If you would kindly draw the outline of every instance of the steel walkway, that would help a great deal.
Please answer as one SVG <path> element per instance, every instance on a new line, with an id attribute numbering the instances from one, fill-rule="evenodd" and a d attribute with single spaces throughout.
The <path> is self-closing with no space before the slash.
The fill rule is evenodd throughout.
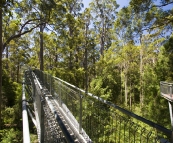
<path id="1" fill-rule="evenodd" d="M 28 113 L 37 129 L 38 141 L 41 143 L 92 143 L 90 142 L 99 143 L 170 143 L 172 131 L 167 129 L 164 127 L 154 123 L 141 117 L 118 106 L 91 94 L 92 93 L 85 93 L 85 91 L 58 78 L 50 76 L 51 75 L 36 69 L 32 70 L 30 69 L 25 72 L 25 77 L 23 83 L 23 99 L 22 97 L 23 105 L 22 103 L 23 111 L 23 142 L 25 143 L 30 142 L 29 128 L 28 123 Z"/>

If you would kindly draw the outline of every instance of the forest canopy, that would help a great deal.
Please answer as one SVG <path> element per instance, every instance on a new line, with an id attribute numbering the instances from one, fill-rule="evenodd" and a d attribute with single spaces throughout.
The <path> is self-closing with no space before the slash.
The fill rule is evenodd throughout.
<path id="1" fill-rule="evenodd" d="M 173 7 L 173 0 L 130 0 L 129 5 L 120 9 L 116 0 L 92 0 L 88 7 L 84 8 L 83 0 L 1 0 L 0 5 L 0 88 L 0 142 L 22 142 L 21 135 L 22 137 L 21 114 L 21 83 L 23 76 L 23 70 L 25 65 L 45 71 L 70 83 L 94 94 L 144 117 L 169 128 L 169 114 L 167 105 L 167 101 L 160 96 L 160 81 L 173 81 Z M 166 118 L 162 120 L 163 112 Z M 31 131 L 34 135 L 35 130 Z"/>

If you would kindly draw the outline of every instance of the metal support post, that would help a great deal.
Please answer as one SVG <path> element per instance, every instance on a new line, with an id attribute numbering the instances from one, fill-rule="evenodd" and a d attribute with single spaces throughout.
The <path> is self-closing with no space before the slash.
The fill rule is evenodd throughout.
<path id="1" fill-rule="evenodd" d="M 170 101 L 168 101 L 169 109 L 170 114 L 171 126 L 171 132 L 172 130 L 171 137 L 171 143 L 173 143 L 173 118 L 172 109 L 172 105 Z M 169 85 L 170 91 L 170 96 L 172 99 L 172 85 Z"/>
<path id="2" fill-rule="evenodd" d="M 49 85 L 48 87 L 49 84 L 48 81 L 49 83 L 48 77 L 49 79 L 47 72 L 46 75 L 45 86 L 48 90 L 49 89 Z"/>
<path id="3" fill-rule="evenodd" d="M 170 89 L 170 96 L 172 99 L 172 85 L 173 84 L 169 85 Z"/>
<path id="4" fill-rule="evenodd" d="M 45 102 L 43 98 L 42 97 L 40 104 L 41 102 L 41 126 L 40 124 L 41 128 L 41 143 L 45 142 L 44 141 L 44 130 L 45 132 L 44 123 L 44 113 L 43 106 L 44 102 Z"/>
<path id="5" fill-rule="evenodd" d="M 54 87 L 55 84 L 54 83 L 55 81 L 52 75 L 51 78 L 51 92 L 52 96 L 55 96 L 55 85 Z"/>
<path id="6" fill-rule="evenodd" d="M 43 76 L 43 80 L 42 78 L 43 86 L 45 86 L 45 74 L 42 70 Z"/>
<path id="7" fill-rule="evenodd" d="M 43 72 L 42 71 L 38 71 L 40 72 L 40 80 L 43 85 Z"/>
<path id="8" fill-rule="evenodd" d="M 83 95 L 82 97 L 81 92 L 79 92 L 80 104 L 80 110 L 79 123 L 79 132 L 81 135 L 82 131 L 82 101 Z"/>
<path id="9" fill-rule="evenodd" d="M 46 88 L 49 89 L 49 76 L 46 72 Z"/>
<path id="10" fill-rule="evenodd" d="M 30 143 L 30 139 L 29 126 L 28 118 L 27 111 L 26 103 L 25 90 L 25 83 L 24 85 L 25 80 L 23 78 L 22 93 L 22 111 L 23 109 L 22 113 L 23 127 L 23 143 Z"/>
<path id="11" fill-rule="evenodd" d="M 169 109 L 171 122 L 171 132 L 172 130 L 171 137 L 171 143 L 173 143 L 173 118 L 172 114 L 173 116 L 172 111 L 172 106 L 170 102 L 171 101 L 168 101 Z"/>
<path id="12" fill-rule="evenodd" d="M 61 96 L 62 91 L 61 82 L 59 81 L 58 80 L 59 84 L 59 96 L 58 94 L 59 98 L 59 103 L 60 107 L 62 107 Z"/>
<path id="13" fill-rule="evenodd" d="M 32 98 L 35 99 L 35 85 L 33 77 L 32 72 L 33 71 L 29 70 L 29 73 L 31 77 L 30 76 L 31 80 L 32 90 Z"/>
<path id="14" fill-rule="evenodd" d="M 53 95 L 52 88 L 53 86 L 52 77 L 49 73 L 50 81 L 50 86 L 49 84 L 50 90 L 50 94 Z"/>

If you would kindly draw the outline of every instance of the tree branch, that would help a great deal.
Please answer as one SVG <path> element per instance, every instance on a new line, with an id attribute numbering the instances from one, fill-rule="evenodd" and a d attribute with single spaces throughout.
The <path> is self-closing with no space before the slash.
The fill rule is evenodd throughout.
<path id="1" fill-rule="evenodd" d="M 173 2 L 168 2 L 170 3 L 166 3 L 161 5 L 154 5 L 150 7 L 150 9 L 154 7 L 161 7 L 166 6 L 170 4 L 173 4 Z"/>
<path id="2" fill-rule="evenodd" d="M 22 32 L 22 31 L 27 24 L 29 24 L 30 21 L 34 21 L 32 20 L 28 20 L 21 28 L 19 32 L 17 33 L 19 34 L 13 35 L 7 39 L 5 43 L 4 42 L 2 51 L 3 52 L 8 43 L 12 40 L 16 38 L 18 38 L 25 34 L 30 32 L 41 25 L 45 23 L 40 23 L 26 31 Z M 41 20 L 39 19 L 33 19 L 36 20 Z"/>
<path id="3" fill-rule="evenodd" d="M 24 27 L 28 24 L 30 24 L 31 21 L 36 21 L 41 19 L 31 19 L 27 21 L 22 25 L 20 30 L 19 33 L 21 33 Z"/>
<path id="4" fill-rule="evenodd" d="M 153 30 L 153 29 L 162 27 L 170 23 L 168 22 L 166 23 L 165 23 L 161 25 L 153 26 L 148 28 L 142 29 L 142 31 L 149 30 Z"/>

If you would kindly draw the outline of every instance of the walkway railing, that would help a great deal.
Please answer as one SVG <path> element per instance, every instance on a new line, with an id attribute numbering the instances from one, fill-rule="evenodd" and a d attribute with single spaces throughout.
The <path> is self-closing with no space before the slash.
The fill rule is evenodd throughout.
<path id="1" fill-rule="evenodd" d="M 29 124 L 28 119 L 27 108 L 27 104 L 25 94 L 25 80 L 23 80 L 22 87 L 22 114 L 23 128 L 23 142 L 26 143 L 30 143 L 30 139 Z"/>
<path id="2" fill-rule="evenodd" d="M 49 90 L 50 89 L 43 85 L 43 82 L 40 82 L 33 71 L 30 69 L 26 71 L 25 72 L 25 86 L 23 83 L 23 87 L 26 91 L 28 99 L 23 98 L 23 102 L 24 102 L 26 107 L 26 101 L 27 103 L 28 112 L 32 120 L 35 125 L 37 130 L 38 140 L 39 143 L 69 143 L 89 143 L 90 141 L 89 137 L 86 134 L 82 135 L 75 131 L 71 129 L 71 127 L 64 116 L 65 115 L 61 112 L 61 108 L 58 105 L 55 100 L 52 96 Z M 23 128 L 24 137 L 24 143 L 28 143 L 28 142 L 27 138 L 30 136 L 26 136 L 26 129 L 30 129 L 29 128 Z M 26 121 L 24 124 L 27 127 Z M 25 93 L 23 89 L 23 95 Z M 75 118 L 73 118 L 74 120 L 75 122 Z"/>
<path id="3" fill-rule="evenodd" d="M 173 101 L 173 83 L 171 83 L 162 81 L 160 82 L 160 86 L 161 96 L 162 96 L 168 100 L 171 101 Z"/>
<path id="4" fill-rule="evenodd" d="M 172 106 L 171 102 L 173 102 L 173 82 L 167 82 L 161 81 L 160 84 L 160 88 L 161 96 L 165 98 L 167 100 L 168 100 L 169 111 L 170 115 L 171 127 L 172 132 L 171 137 L 171 143 L 173 143 L 173 115 Z"/>
<path id="5" fill-rule="evenodd" d="M 51 93 L 56 100 L 63 109 L 63 111 L 67 117 L 69 117 L 74 126 L 76 126 L 77 130 L 81 135 L 87 133 L 93 142 L 98 143 L 124 143 L 128 142 L 141 143 L 154 143 L 158 142 L 165 143 L 169 141 L 171 137 L 171 130 L 169 130 L 164 127 L 154 123 L 137 115 L 118 106 L 91 94 L 92 93 L 85 93 L 85 91 L 58 78 L 52 76 L 39 70 L 34 69 L 34 71 L 37 76 L 43 84 Z"/>

